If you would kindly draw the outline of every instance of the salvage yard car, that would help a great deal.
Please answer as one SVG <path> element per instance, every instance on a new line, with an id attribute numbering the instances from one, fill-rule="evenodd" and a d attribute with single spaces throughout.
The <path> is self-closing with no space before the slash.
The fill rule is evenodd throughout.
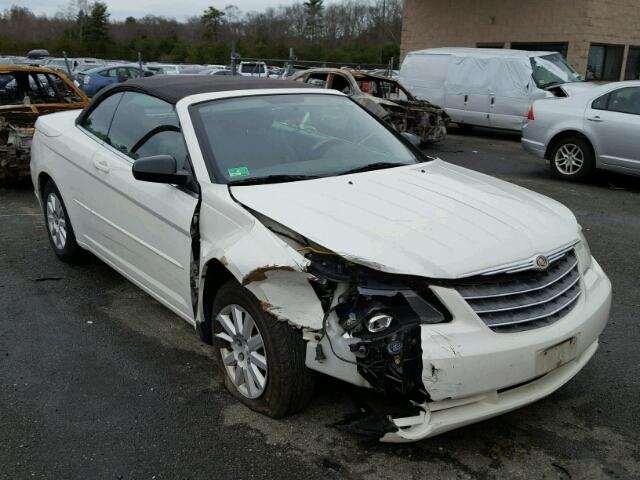
<path id="1" fill-rule="evenodd" d="M 522 145 L 525 150 L 550 162 L 551 170 L 557 177 L 568 180 L 582 180 L 587 178 L 599 169 L 640 176 L 640 140 L 638 136 L 640 129 L 640 81 L 625 81 L 604 84 L 577 92 L 566 98 L 539 100 L 530 107 L 527 120 L 523 128 Z"/>
<path id="2" fill-rule="evenodd" d="M 416 135 L 422 143 L 434 143 L 443 140 L 446 135 L 446 129 L 449 118 L 443 109 L 425 100 L 418 100 L 405 88 L 398 81 L 386 76 L 370 74 L 365 72 L 331 68 L 313 68 L 296 74 L 290 78 L 296 81 L 308 83 L 325 88 L 341 91 L 349 96 L 372 113 L 390 124 L 400 132 Z"/>
<path id="3" fill-rule="evenodd" d="M 36 120 L 40 115 L 72 109 L 82 109 L 87 105 L 88 99 L 65 75 L 54 69 L 21 65 L 0 65 L 0 186 L 27 179 L 29 175 L 30 148 Z"/>
<path id="4" fill-rule="evenodd" d="M 518 50 L 482 48 L 432 48 L 408 53 L 402 63 L 399 79 L 419 98 L 431 101 L 444 107 L 452 120 L 465 129 L 479 126 L 520 131 L 527 114 L 528 107 L 534 100 L 554 96 L 563 97 L 583 79 L 558 52 L 537 52 Z"/>
<path id="5" fill-rule="evenodd" d="M 287 81 L 252 78 L 187 76 L 137 79 L 103 90 L 82 113 L 66 112 L 38 120 L 31 167 L 35 193 L 42 205 L 52 250 L 63 261 L 73 262 L 86 248 L 196 328 L 202 340 L 212 345 L 217 373 L 233 396 L 252 409 L 277 418 L 301 410 L 313 396 L 314 370 L 387 396 L 387 407 L 353 429 L 390 442 L 414 441 L 509 411 L 547 396 L 575 376 L 594 354 L 610 311 L 611 283 L 591 253 L 574 215 L 559 203 L 517 186 L 425 156 L 398 132 L 340 92 Z"/>

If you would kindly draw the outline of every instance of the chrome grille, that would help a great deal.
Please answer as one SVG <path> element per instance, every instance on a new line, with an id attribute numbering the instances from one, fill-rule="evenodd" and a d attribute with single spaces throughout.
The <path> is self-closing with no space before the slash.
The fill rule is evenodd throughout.
<path id="1" fill-rule="evenodd" d="M 457 289 L 480 318 L 494 331 L 505 332 L 521 331 L 548 325 L 565 316 L 575 305 L 581 293 L 580 276 L 575 252 L 571 250 L 559 256 L 551 257 L 552 261 L 546 271 L 530 270 L 514 273 L 502 273 L 490 275 L 479 275 L 457 281 L 451 286 Z"/>

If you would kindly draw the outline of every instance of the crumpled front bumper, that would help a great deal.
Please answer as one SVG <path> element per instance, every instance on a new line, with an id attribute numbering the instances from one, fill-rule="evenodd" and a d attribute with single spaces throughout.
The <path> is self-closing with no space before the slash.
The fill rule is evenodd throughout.
<path id="1" fill-rule="evenodd" d="M 453 321 L 445 325 L 422 325 L 423 371 L 423 382 L 432 399 L 422 406 L 424 411 L 418 416 L 392 419 L 399 431 L 387 434 L 380 440 L 387 442 L 408 442 L 430 437 L 466 425 L 502 414 L 534 402 L 554 392 L 579 372 L 597 350 L 599 337 L 608 320 L 611 302 L 611 283 L 594 259 L 592 266 L 582 277 L 583 294 L 575 308 L 565 317 L 548 326 L 517 333 L 496 333 L 489 329 L 455 290 L 440 288 L 434 290 L 455 315 Z M 540 361 L 540 356 L 548 349 L 570 339 L 575 342 L 575 356 L 569 361 L 549 371 Z"/>

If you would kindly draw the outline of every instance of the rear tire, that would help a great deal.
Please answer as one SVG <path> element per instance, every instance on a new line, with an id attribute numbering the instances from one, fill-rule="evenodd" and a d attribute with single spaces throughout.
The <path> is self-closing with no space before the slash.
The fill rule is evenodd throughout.
<path id="1" fill-rule="evenodd" d="M 274 418 L 281 418 L 301 410 L 308 404 L 313 393 L 314 375 L 305 365 L 306 345 L 299 330 L 294 329 L 285 322 L 274 318 L 263 310 L 260 303 L 252 293 L 233 280 L 221 287 L 214 301 L 211 320 L 216 373 L 230 393 L 251 409 Z"/>
<path id="2" fill-rule="evenodd" d="M 584 180 L 590 177 L 593 173 L 595 169 L 595 165 L 594 156 L 591 144 L 584 138 L 577 136 L 573 136 L 564 138 L 555 143 L 550 153 L 550 166 L 553 174 L 557 177 L 565 180 L 576 181 Z"/>
<path id="3" fill-rule="evenodd" d="M 52 248 L 59 259 L 67 263 L 76 263 L 82 258 L 83 250 L 77 243 L 73 228 L 65 205 L 61 195 L 54 182 L 50 179 L 46 184 L 43 191 L 43 200 L 44 218 L 50 243 Z"/>

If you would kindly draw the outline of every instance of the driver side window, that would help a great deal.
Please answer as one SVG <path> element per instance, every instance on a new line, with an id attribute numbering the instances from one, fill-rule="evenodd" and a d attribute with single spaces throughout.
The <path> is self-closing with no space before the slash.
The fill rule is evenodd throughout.
<path id="1" fill-rule="evenodd" d="M 134 160 L 142 157 L 158 155 L 171 155 L 176 159 L 178 167 L 189 171 L 191 170 L 186 147 L 181 131 L 177 115 L 172 105 L 155 97 L 135 92 L 125 92 L 113 119 L 108 137 L 109 144 Z"/>
<path id="2" fill-rule="evenodd" d="M 101 140 L 107 141 L 108 139 L 109 128 L 113 118 L 116 109 L 122 97 L 123 93 L 116 93 L 106 98 L 99 103 L 82 122 L 81 126 Z"/>

